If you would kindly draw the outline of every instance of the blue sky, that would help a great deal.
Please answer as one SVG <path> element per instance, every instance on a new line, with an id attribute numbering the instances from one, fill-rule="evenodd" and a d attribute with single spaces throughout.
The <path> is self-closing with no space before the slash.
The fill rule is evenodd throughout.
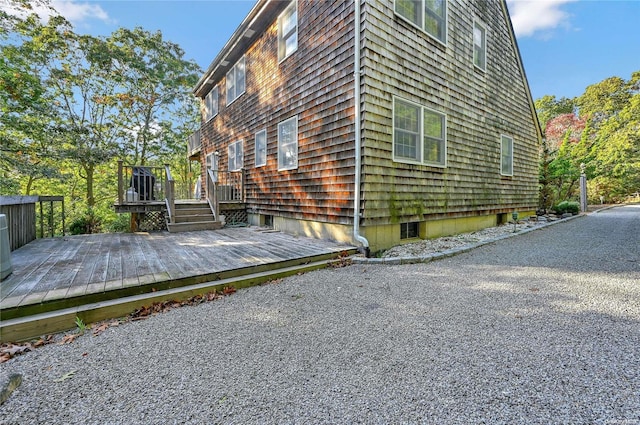
<path id="1" fill-rule="evenodd" d="M 507 0 L 534 100 L 548 93 L 560 97 L 574 97 L 582 94 L 587 86 L 612 76 L 629 79 L 633 71 L 640 71 L 640 0 Z M 153 0 L 66 0 L 52 2 L 53 6 L 73 23 L 78 32 L 100 35 L 107 35 L 119 27 L 141 26 L 150 31 L 161 30 L 165 38 L 180 45 L 186 52 L 185 57 L 196 61 L 203 69 L 207 67 L 256 2 L 252 0 Z"/>

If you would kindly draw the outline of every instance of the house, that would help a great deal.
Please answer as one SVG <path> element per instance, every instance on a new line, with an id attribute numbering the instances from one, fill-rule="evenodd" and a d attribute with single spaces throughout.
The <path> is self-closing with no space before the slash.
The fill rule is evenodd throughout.
<path id="1" fill-rule="evenodd" d="M 403 242 L 475 230 L 509 220 L 515 210 L 523 217 L 536 211 L 538 187 L 538 145 L 542 136 L 505 1 L 431 0 L 303 0 L 281 1 L 259 0 L 193 89 L 202 102 L 202 125 L 191 144 L 190 158 L 203 164 L 202 179 L 206 182 L 208 168 L 216 168 L 217 173 L 242 176 L 243 206 L 250 224 L 267 225 L 285 232 L 354 243 L 374 252 Z"/>

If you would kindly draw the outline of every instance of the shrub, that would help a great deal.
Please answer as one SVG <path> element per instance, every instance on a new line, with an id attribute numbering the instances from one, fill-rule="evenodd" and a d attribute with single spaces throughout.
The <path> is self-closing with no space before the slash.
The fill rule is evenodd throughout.
<path id="1" fill-rule="evenodd" d="M 92 209 L 88 209 L 83 215 L 74 219 L 69 226 L 69 230 L 72 235 L 100 233 L 101 229 L 101 220 L 96 215 Z"/>
<path id="2" fill-rule="evenodd" d="M 560 203 L 553 209 L 555 210 L 557 214 L 562 214 L 567 213 L 578 214 L 580 210 L 580 206 L 578 202 L 568 201 L 564 201 Z"/>

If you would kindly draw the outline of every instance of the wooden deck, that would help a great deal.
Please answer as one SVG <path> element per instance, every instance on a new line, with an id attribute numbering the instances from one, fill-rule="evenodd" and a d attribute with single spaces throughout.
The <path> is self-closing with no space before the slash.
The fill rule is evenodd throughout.
<path id="1" fill-rule="evenodd" d="M 70 236 L 36 240 L 12 253 L 13 274 L 0 284 L 0 313 L 4 320 L 25 315 L 32 308 L 34 314 L 41 312 L 41 305 L 52 304 L 51 309 L 69 307 L 69 300 L 80 299 L 83 303 L 101 301 L 141 293 L 227 278 L 242 270 L 253 272 L 291 266 L 292 262 L 323 256 L 334 256 L 343 251 L 352 251 L 354 247 L 321 240 L 293 236 L 265 229 L 249 227 L 171 234 L 167 232 Z"/>

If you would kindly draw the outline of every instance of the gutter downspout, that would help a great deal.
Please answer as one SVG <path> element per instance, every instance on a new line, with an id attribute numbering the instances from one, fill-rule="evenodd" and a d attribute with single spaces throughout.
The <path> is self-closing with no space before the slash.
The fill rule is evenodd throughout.
<path id="1" fill-rule="evenodd" d="M 354 25 L 355 29 L 354 40 L 355 47 L 354 52 L 354 93 L 355 103 L 354 107 L 355 123 L 355 167 L 354 200 L 353 235 L 356 241 L 362 244 L 362 250 L 366 258 L 370 256 L 369 241 L 359 233 L 360 225 L 360 205 L 361 195 L 360 191 L 361 179 L 361 102 L 361 91 L 360 86 L 361 82 L 360 57 L 361 53 L 360 48 L 361 23 L 360 0 L 355 0 Z"/>

